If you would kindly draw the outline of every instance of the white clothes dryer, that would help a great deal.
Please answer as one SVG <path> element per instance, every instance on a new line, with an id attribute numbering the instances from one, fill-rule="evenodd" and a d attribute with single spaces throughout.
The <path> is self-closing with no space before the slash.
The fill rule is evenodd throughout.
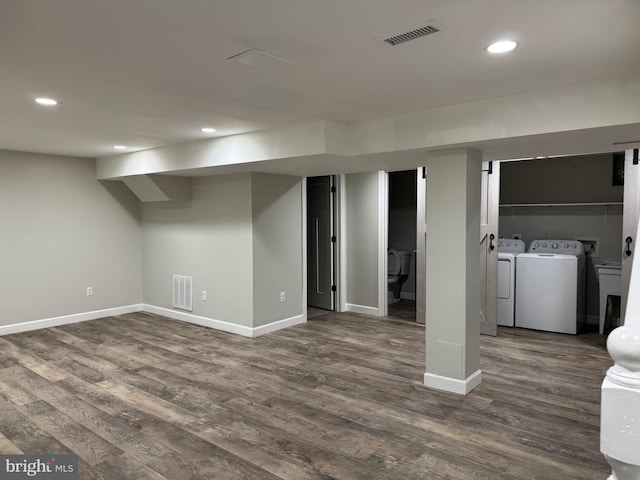
<path id="1" fill-rule="evenodd" d="M 498 262 L 497 285 L 497 325 L 503 326 L 514 327 L 515 313 L 516 292 L 515 287 L 517 278 L 516 271 L 516 257 L 520 254 L 525 252 L 525 242 L 518 239 L 506 239 L 500 238 L 498 241 Z"/>
<path id="2" fill-rule="evenodd" d="M 577 334 L 585 321 L 585 302 L 586 266 L 584 246 L 581 242 L 574 240 L 534 240 L 530 245 L 528 252 L 518 255 L 517 260 L 516 307 L 515 326 L 558 333 Z"/>

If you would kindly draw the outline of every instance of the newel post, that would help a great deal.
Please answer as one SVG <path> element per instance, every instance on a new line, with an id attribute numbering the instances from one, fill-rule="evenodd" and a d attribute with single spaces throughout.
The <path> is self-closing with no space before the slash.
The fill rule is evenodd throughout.
<path id="1" fill-rule="evenodd" d="M 608 480 L 640 480 L 640 328 L 626 325 L 615 329 L 609 336 L 607 343 L 608 350 L 615 363 L 608 371 L 602 386 L 601 415 L 601 440 L 600 449 L 611 466 L 613 472 Z M 631 318 L 627 315 L 627 321 Z"/>
<path id="2" fill-rule="evenodd" d="M 601 438 L 600 449 L 613 470 L 609 480 L 640 480 L 640 255 L 635 255 L 633 259 L 627 306 L 624 326 L 619 327 L 612 331 L 607 340 L 607 349 L 615 363 L 607 372 L 601 389 Z"/>

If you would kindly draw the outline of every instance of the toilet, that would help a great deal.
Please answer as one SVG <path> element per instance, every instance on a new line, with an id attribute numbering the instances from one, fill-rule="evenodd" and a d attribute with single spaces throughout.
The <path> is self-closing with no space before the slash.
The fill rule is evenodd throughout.
<path id="1" fill-rule="evenodd" d="M 401 251 L 390 248 L 388 250 L 388 304 L 397 303 L 400 299 L 400 292 L 403 284 L 407 279 L 410 271 L 412 251 Z"/>

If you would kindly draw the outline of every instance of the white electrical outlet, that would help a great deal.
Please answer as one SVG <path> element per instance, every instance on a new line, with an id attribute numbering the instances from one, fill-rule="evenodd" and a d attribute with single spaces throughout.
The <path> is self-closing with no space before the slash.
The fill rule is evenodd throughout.
<path id="1" fill-rule="evenodd" d="M 286 295 L 284 291 L 282 292 L 280 292 L 280 302 L 285 302 L 286 298 Z"/>
<path id="2" fill-rule="evenodd" d="M 203 290 L 202 293 L 202 301 L 207 301 L 207 291 Z"/>
<path id="3" fill-rule="evenodd" d="M 93 287 L 87 287 L 86 290 L 86 295 L 89 296 L 93 296 Z"/>
<path id="4" fill-rule="evenodd" d="M 599 238 L 593 237 L 574 237 L 574 239 L 579 241 L 584 244 L 585 254 L 592 257 L 597 258 L 599 257 Z"/>

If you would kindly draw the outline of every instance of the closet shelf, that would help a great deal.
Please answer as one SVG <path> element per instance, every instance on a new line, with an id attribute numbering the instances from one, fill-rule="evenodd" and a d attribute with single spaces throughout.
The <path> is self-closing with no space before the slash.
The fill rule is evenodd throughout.
<path id="1" fill-rule="evenodd" d="M 595 206 L 622 206 L 624 202 L 598 202 L 594 203 L 590 202 L 585 202 L 581 203 L 536 203 L 514 204 L 500 204 L 499 207 L 572 207 Z"/>

